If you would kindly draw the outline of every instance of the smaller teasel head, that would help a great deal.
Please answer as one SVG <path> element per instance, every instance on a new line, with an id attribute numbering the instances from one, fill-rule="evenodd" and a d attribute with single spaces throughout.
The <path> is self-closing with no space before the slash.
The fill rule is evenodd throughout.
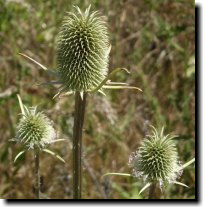
<path id="1" fill-rule="evenodd" d="M 57 54 L 57 70 L 60 82 L 62 84 L 61 91 L 77 91 L 81 92 L 90 91 L 94 89 L 104 80 L 107 75 L 108 69 L 109 42 L 107 28 L 104 18 L 99 15 L 98 12 L 90 12 L 90 6 L 84 13 L 76 6 L 76 13 L 69 12 L 67 16 L 64 19 L 59 35 L 58 39 Z"/>
<path id="2" fill-rule="evenodd" d="M 18 94 L 19 103 L 21 108 L 21 112 L 22 112 L 20 121 L 17 127 L 16 135 L 15 137 L 15 141 L 22 143 L 28 148 L 35 149 L 41 149 L 45 147 L 48 144 L 52 143 L 56 138 L 56 133 L 52 125 L 52 121 L 46 116 L 41 112 L 37 112 L 37 108 L 36 107 L 32 107 L 28 108 L 24 105 L 23 104 L 19 95 Z"/>
<path id="3" fill-rule="evenodd" d="M 174 183 L 176 179 L 180 176 L 182 172 L 182 168 L 179 162 L 178 157 L 178 153 L 176 149 L 175 142 L 172 140 L 177 136 L 171 135 L 164 135 L 163 128 L 160 133 L 153 127 L 152 135 L 149 135 L 144 139 L 137 152 L 130 156 L 129 163 L 133 170 L 133 177 L 141 177 L 149 183 L 158 183 L 161 185 L 168 183 Z"/>

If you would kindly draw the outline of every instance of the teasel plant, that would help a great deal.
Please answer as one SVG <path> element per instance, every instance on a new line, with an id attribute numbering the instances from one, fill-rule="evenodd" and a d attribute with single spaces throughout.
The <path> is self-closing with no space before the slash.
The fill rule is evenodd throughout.
<path id="1" fill-rule="evenodd" d="M 176 181 L 182 174 L 183 170 L 184 169 L 191 164 L 195 162 L 195 157 L 191 160 L 183 165 L 180 163 L 178 154 L 175 143 L 173 139 L 178 136 L 169 134 L 164 136 L 164 127 L 162 127 L 161 131 L 157 131 L 155 127 L 151 126 L 152 130 L 152 134 L 147 136 L 142 142 L 137 151 L 137 152 L 131 154 L 129 160 L 129 165 L 132 169 L 132 174 L 126 173 L 107 173 L 102 176 L 107 176 L 112 175 L 133 177 L 137 179 L 141 179 L 145 182 L 145 186 L 140 190 L 139 195 L 149 187 L 149 192 L 148 199 L 160 199 L 163 192 L 167 185 L 171 184 L 175 184 L 187 187 L 189 187 L 183 183 Z"/>
<path id="2" fill-rule="evenodd" d="M 15 138 L 11 140 L 23 145 L 24 149 L 17 154 L 14 160 L 14 164 L 18 160 L 21 155 L 30 150 L 32 150 L 34 154 L 35 174 L 35 191 L 36 199 L 41 199 L 40 178 L 40 152 L 44 152 L 49 154 L 53 156 L 65 164 L 65 161 L 59 155 L 47 148 L 48 145 L 60 141 L 64 141 L 64 139 L 57 139 L 57 134 L 53 127 L 53 122 L 42 112 L 38 112 L 36 107 L 28 107 L 24 105 L 21 99 L 20 95 L 17 95 L 21 111 L 21 117 L 19 122 L 17 126 Z"/>
<path id="3" fill-rule="evenodd" d="M 82 135 L 87 95 L 98 92 L 106 96 L 104 89 L 132 89 L 142 92 L 140 88 L 134 86 L 130 86 L 126 83 L 111 81 L 111 76 L 120 71 L 130 72 L 125 68 L 116 68 L 108 74 L 108 69 L 109 55 L 111 47 L 109 40 L 107 25 L 104 17 L 100 15 L 98 11 L 90 12 L 90 6 L 83 12 L 75 5 L 76 13 L 68 12 L 64 19 L 58 36 L 57 53 L 57 70 L 52 71 L 27 55 L 20 53 L 20 55 L 39 65 L 42 69 L 56 76 L 58 80 L 45 83 L 41 85 L 59 85 L 58 92 L 54 97 L 75 94 L 75 108 L 73 134 L 73 199 L 81 199 L 82 171 L 81 159 L 82 147 Z"/>

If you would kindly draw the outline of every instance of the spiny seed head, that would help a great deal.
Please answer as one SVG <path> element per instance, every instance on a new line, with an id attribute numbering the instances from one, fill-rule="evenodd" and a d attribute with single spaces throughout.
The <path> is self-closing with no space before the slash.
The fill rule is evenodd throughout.
<path id="1" fill-rule="evenodd" d="M 142 177 L 150 183 L 157 182 L 161 185 L 164 183 L 169 183 L 174 182 L 179 175 L 181 175 L 182 169 L 178 161 L 178 154 L 175 145 L 174 141 L 172 139 L 177 136 L 163 135 L 163 127 L 160 134 L 153 126 L 153 135 L 148 135 L 144 140 L 139 148 L 139 150 L 131 156 L 129 162 L 133 169 L 133 175 L 136 177 Z"/>
<path id="2" fill-rule="evenodd" d="M 52 125 L 52 121 L 47 118 L 42 112 L 38 112 L 37 113 L 36 108 L 29 108 L 29 109 L 24 106 L 25 108 L 25 113 L 23 114 L 17 127 L 17 131 L 15 139 L 17 142 L 24 143 L 28 148 L 32 148 L 32 149 L 36 148 L 40 149 L 53 142 L 56 138 L 56 133 Z"/>
<path id="3" fill-rule="evenodd" d="M 59 79 L 62 84 L 61 91 L 87 91 L 91 90 L 95 88 L 100 84 L 107 74 L 108 67 L 109 42 L 107 28 L 105 22 L 102 17 L 98 15 L 98 12 L 94 12 L 90 13 L 90 6 L 84 13 L 76 6 L 77 14 L 72 13 L 68 13 L 64 20 L 59 34 L 57 52 L 57 60 Z"/>

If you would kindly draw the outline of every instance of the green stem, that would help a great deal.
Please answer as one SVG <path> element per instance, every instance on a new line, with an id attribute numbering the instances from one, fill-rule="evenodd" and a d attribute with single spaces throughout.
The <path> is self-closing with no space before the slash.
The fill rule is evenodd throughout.
<path id="1" fill-rule="evenodd" d="M 40 199 L 40 176 L 39 161 L 39 150 L 37 149 L 34 150 L 35 167 L 35 187 L 36 199 Z"/>
<path id="2" fill-rule="evenodd" d="M 82 178 L 82 161 L 81 157 L 82 149 L 82 135 L 84 119 L 85 110 L 86 102 L 86 93 L 83 93 L 82 99 L 80 93 L 81 92 L 76 92 L 75 95 L 75 112 L 74 119 L 73 138 L 73 199 L 81 199 Z"/>

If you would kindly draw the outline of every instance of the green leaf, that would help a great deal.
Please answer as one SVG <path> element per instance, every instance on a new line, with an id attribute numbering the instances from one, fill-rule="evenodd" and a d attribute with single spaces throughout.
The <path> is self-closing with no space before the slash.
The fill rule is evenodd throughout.
<path id="1" fill-rule="evenodd" d="M 16 156 L 14 160 L 14 164 L 20 156 L 25 153 L 25 149 L 24 151 L 19 152 Z"/>
<path id="2" fill-rule="evenodd" d="M 52 151 L 48 149 L 43 149 L 43 151 L 55 157 L 64 163 L 65 163 L 64 159 L 59 156 L 59 155 Z"/>
<path id="3" fill-rule="evenodd" d="M 186 163 L 182 166 L 183 169 L 187 167 L 193 163 L 195 162 L 195 158 L 193 158 L 193 159 Z"/>
<path id="4" fill-rule="evenodd" d="M 140 194 L 149 187 L 151 186 L 151 183 L 147 183 L 140 191 L 139 194 Z"/>
<path id="5" fill-rule="evenodd" d="M 103 177 L 106 176 L 110 175 L 123 176 L 129 176 L 130 178 L 131 174 L 123 173 L 107 173 L 103 175 Z"/>
<path id="6" fill-rule="evenodd" d="M 180 182 L 175 181 L 174 183 L 185 187 L 189 188 L 187 185 Z"/>

